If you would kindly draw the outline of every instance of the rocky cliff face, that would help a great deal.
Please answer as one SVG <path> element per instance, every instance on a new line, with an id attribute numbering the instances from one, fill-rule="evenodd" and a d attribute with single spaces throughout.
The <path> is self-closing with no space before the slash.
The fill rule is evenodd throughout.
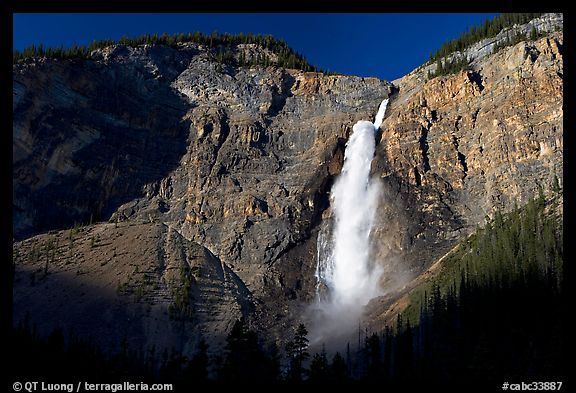
<path id="1" fill-rule="evenodd" d="M 107 298 L 131 317 L 128 325 L 113 318 L 108 327 L 118 338 L 118 328 L 134 334 L 139 343 L 163 345 L 167 337 L 157 338 L 153 326 L 181 326 L 169 308 L 179 302 L 175 288 L 183 285 L 168 280 L 170 270 L 183 268 L 183 277 L 192 281 L 190 293 L 186 295 L 190 313 L 184 345 L 193 345 L 200 335 L 218 337 L 225 335 L 237 317 L 244 315 L 263 329 L 283 333 L 300 315 L 298 308 L 314 294 L 315 234 L 323 212 L 328 206 L 328 191 L 342 164 L 344 144 L 356 120 L 373 118 L 379 102 L 390 94 L 391 84 L 375 79 L 324 75 L 276 68 L 231 68 L 212 62 L 206 49 L 188 44 L 178 49 L 143 46 L 135 48 L 115 47 L 94 53 L 94 61 L 34 61 L 14 67 L 14 237 L 23 239 L 34 233 L 73 227 L 77 223 L 109 221 L 114 224 L 98 223 L 80 231 L 55 231 L 14 245 L 17 257 L 15 320 L 38 306 L 57 317 L 41 319 L 44 329 L 52 329 L 58 321 L 75 321 L 81 316 L 65 317 L 69 312 L 37 299 L 47 292 L 58 299 L 70 297 L 74 289 L 55 291 L 53 285 L 64 286 L 55 278 L 74 271 L 93 286 L 92 295 L 104 287 L 121 288 Z M 136 318 L 143 302 L 148 304 L 154 319 Z M 102 309 L 89 303 L 78 309 L 93 316 Z M 79 286 L 71 276 L 66 285 Z M 202 279 L 211 280 L 202 290 Z M 43 278 L 38 283 L 35 271 Z"/>
<path id="2" fill-rule="evenodd" d="M 555 175 L 562 184 L 562 32 L 557 32 L 534 42 L 524 42 L 477 61 L 472 71 L 425 81 L 423 69 L 390 84 L 376 79 L 326 75 L 274 68 L 236 68 L 213 63 L 206 48 L 188 44 L 175 49 L 158 46 L 113 47 L 93 53 L 93 61 L 36 60 L 14 66 L 13 192 L 15 285 L 14 298 L 15 323 L 29 315 L 44 333 L 60 325 L 82 335 L 90 335 L 112 349 L 125 336 L 135 348 L 177 347 L 190 352 L 201 335 L 220 343 L 237 317 L 245 315 L 254 327 L 280 340 L 314 297 L 317 232 L 331 217 L 328 194 L 334 178 L 340 172 L 346 140 L 356 120 L 372 119 L 381 100 L 392 94 L 389 110 L 379 132 L 373 175 L 381 179 L 384 191 L 373 236 L 376 258 L 386 267 L 382 281 L 387 295 L 372 302 L 368 321 L 381 320 L 391 302 L 399 297 L 407 282 L 418 275 L 496 209 L 523 203 L 540 188 L 550 189 Z M 74 229 L 74 223 L 93 224 Z"/>
<path id="3" fill-rule="evenodd" d="M 522 42 L 476 62 L 472 70 L 454 75 L 425 80 L 425 69 L 394 82 L 400 91 L 394 98 L 382 127 L 383 131 L 374 165 L 376 174 L 386 183 L 390 198 L 381 211 L 381 228 L 390 222 L 401 224 L 394 229 L 392 241 L 383 236 L 374 241 L 378 244 L 389 244 L 389 255 L 402 255 L 396 271 L 411 270 L 400 277 L 415 277 L 476 227 L 484 225 L 486 216 L 492 216 L 495 210 L 508 211 L 517 203 L 520 207 L 541 190 L 548 193 L 556 181 L 561 185 L 563 181 L 563 34 L 558 32 L 536 41 Z M 376 301 L 368 322 L 386 314 L 389 296 Z M 398 211 L 405 215 L 405 220 L 393 220 Z"/>

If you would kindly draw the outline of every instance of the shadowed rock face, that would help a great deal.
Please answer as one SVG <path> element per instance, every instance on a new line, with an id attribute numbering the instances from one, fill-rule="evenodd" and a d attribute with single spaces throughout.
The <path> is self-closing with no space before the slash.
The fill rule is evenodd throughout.
<path id="1" fill-rule="evenodd" d="M 75 222 L 94 222 L 109 218 L 118 206 L 139 196 L 145 184 L 161 180 L 179 165 L 180 159 L 186 150 L 189 124 L 184 118 L 188 105 L 167 83 L 154 78 L 139 58 L 134 58 L 131 62 L 57 61 L 42 61 L 16 66 L 14 70 L 13 187 L 14 238 L 21 238 L 50 229 L 71 227 Z"/>
<path id="2" fill-rule="evenodd" d="M 271 340 L 282 339 L 301 318 L 315 294 L 316 238 L 319 228 L 330 221 L 329 190 L 342 165 L 345 143 L 356 120 L 372 120 L 382 99 L 395 92 L 377 137 L 377 149 L 372 171 L 384 187 L 372 237 L 376 259 L 385 266 L 383 280 L 386 296 L 373 302 L 366 320 L 380 329 L 388 305 L 400 296 L 405 283 L 417 276 L 498 207 L 506 209 L 551 186 L 554 175 L 562 185 L 562 33 L 554 33 L 535 42 L 524 42 L 475 61 L 472 71 L 424 82 L 424 71 L 414 72 L 392 84 L 371 78 L 329 76 L 275 68 L 238 68 L 211 63 L 207 49 L 187 43 L 177 49 L 144 45 L 136 48 L 118 46 L 96 51 L 90 61 L 32 61 L 14 66 L 14 237 L 14 260 L 16 264 L 14 309 L 15 323 L 28 316 L 45 332 L 59 325 L 100 339 L 101 344 L 113 349 L 127 335 L 135 347 L 178 347 L 190 353 L 201 334 L 219 346 L 237 317 L 244 315 L 255 329 L 265 332 Z M 91 217 L 96 224 L 70 231 L 75 222 L 89 222 Z"/>
<path id="3" fill-rule="evenodd" d="M 60 231 L 33 237 L 22 242 L 15 249 L 15 262 L 19 265 L 15 275 L 14 310 L 16 321 L 28 319 L 35 322 L 40 334 L 48 334 L 56 327 L 64 328 L 67 333 L 82 337 L 90 337 L 106 350 L 116 350 L 124 340 L 130 348 L 144 350 L 176 347 L 186 352 L 192 351 L 199 336 L 211 336 L 212 341 L 221 342 L 234 320 L 252 311 L 253 305 L 249 292 L 238 277 L 205 248 L 187 240 L 164 224 L 109 224 L 105 223 L 83 228 L 78 231 L 64 232 Z"/>

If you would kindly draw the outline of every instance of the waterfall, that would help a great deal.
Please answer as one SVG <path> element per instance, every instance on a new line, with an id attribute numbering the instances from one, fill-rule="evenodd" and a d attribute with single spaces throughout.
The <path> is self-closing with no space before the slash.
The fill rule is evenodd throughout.
<path id="1" fill-rule="evenodd" d="M 388 99 L 384 99 L 381 103 L 378 110 L 374 123 L 373 123 L 376 130 L 380 127 L 384 117 L 387 106 L 389 100 Z"/>
<path id="2" fill-rule="evenodd" d="M 344 328 L 355 324 L 367 302 L 379 294 L 378 283 L 381 271 L 371 260 L 369 238 L 379 200 L 379 184 L 370 178 L 370 171 L 375 149 L 375 133 L 382 123 L 387 105 L 389 99 L 384 99 L 380 106 L 374 122 L 358 121 L 353 127 L 353 132 L 346 146 L 342 171 L 333 186 L 330 195 L 333 212 L 333 221 L 331 229 L 325 225 L 318 235 L 317 248 L 317 267 L 316 271 L 318 307 L 323 321 L 318 320 L 316 328 L 320 331 L 318 335 L 330 335 L 331 330 Z"/>

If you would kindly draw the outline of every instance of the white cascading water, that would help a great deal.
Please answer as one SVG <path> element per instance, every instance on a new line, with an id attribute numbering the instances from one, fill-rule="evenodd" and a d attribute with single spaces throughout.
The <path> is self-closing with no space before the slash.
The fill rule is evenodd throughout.
<path id="1" fill-rule="evenodd" d="M 375 133 L 382 123 L 387 105 L 389 99 L 384 99 L 380 106 L 374 122 L 360 121 L 353 126 L 353 132 L 346 146 L 343 168 L 332 189 L 330 195 L 334 219 L 331 236 L 324 231 L 319 232 L 317 245 L 318 255 L 316 274 L 318 303 L 315 309 L 321 313 L 316 316 L 316 340 L 324 340 L 329 336 L 342 333 L 356 324 L 364 305 L 379 293 L 378 282 L 382 270 L 371 260 L 369 239 L 379 198 L 379 184 L 370 178 L 370 171 L 375 149 Z"/>

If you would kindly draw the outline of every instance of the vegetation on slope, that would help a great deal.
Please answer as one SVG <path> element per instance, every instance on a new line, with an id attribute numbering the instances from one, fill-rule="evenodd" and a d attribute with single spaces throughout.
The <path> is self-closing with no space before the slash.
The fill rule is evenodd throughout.
<path id="1" fill-rule="evenodd" d="M 214 60 L 221 63 L 242 66 L 268 66 L 273 64 L 281 67 L 312 71 L 325 72 L 310 64 L 302 55 L 295 51 L 284 41 L 269 35 L 256 35 L 251 33 L 232 35 L 227 33 L 221 34 L 215 32 L 209 35 L 198 32 L 193 33 L 184 33 L 169 35 L 165 33 L 161 35 L 155 34 L 148 34 L 133 38 L 124 37 L 116 42 L 110 39 L 100 40 L 95 40 L 87 46 L 74 45 L 68 48 L 61 47 L 55 48 L 33 45 L 21 51 L 13 50 L 13 62 L 15 63 L 21 60 L 38 57 L 43 57 L 57 59 L 90 59 L 92 51 L 118 44 L 132 47 L 145 44 L 156 45 L 163 45 L 175 47 L 182 43 L 195 43 L 207 46 L 215 52 Z M 235 59 L 234 52 L 234 47 L 240 44 L 255 44 L 277 55 L 277 61 L 273 62 L 266 55 L 262 54 L 254 58 L 246 59 L 241 53 L 239 59 Z"/>
<path id="2" fill-rule="evenodd" d="M 445 42 L 435 53 L 430 53 L 429 62 L 432 63 L 437 60 L 445 57 L 454 52 L 461 51 L 486 38 L 490 38 L 495 36 L 501 31 L 506 28 L 511 27 L 516 24 L 524 24 L 544 14 L 541 13 L 503 13 L 490 20 L 486 19 L 482 25 L 474 26 L 470 27 L 466 32 L 461 33 L 459 37 L 450 41 Z"/>
<path id="3" fill-rule="evenodd" d="M 471 27 L 457 38 L 446 42 L 434 53 L 430 53 L 428 65 L 436 62 L 437 66 L 434 72 L 429 71 L 427 75 L 429 79 L 439 76 L 452 74 L 469 68 L 469 60 L 464 56 L 455 56 L 451 59 L 446 58 L 450 55 L 456 52 L 462 52 L 469 47 L 478 42 L 484 39 L 494 37 L 504 29 L 514 26 L 516 24 L 524 24 L 542 15 L 542 13 L 504 13 L 489 20 L 485 20 L 483 24 Z M 506 40 L 495 45 L 492 52 L 495 53 L 504 47 L 514 45 L 522 40 L 529 39 L 533 40 L 542 35 L 534 29 L 527 36 L 519 32 L 512 35 L 509 34 Z"/>
<path id="4" fill-rule="evenodd" d="M 517 32 L 513 34 L 508 33 L 507 37 L 505 40 L 498 43 L 494 45 L 492 52 L 493 54 L 496 53 L 503 48 L 506 47 L 515 45 L 520 42 L 525 40 L 529 40 L 533 41 L 545 35 L 543 32 L 539 32 L 533 27 L 530 32 L 526 35 L 522 34 L 521 32 Z"/>
<path id="5" fill-rule="evenodd" d="M 468 58 L 464 56 L 454 57 L 450 59 L 441 60 L 443 59 L 437 59 L 436 64 L 436 68 L 433 72 L 429 70 L 427 74 L 427 78 L 431 79 L 438 76 L 455 74 L 456 73 L 463 70 L 469 70 L 470 68 L 469 64 L 470 62 Z"/>
<path id="6" fill-rule="evenodd" d="M 418 323 L 422 310 L 426 308 L 432 294 L 443 296 L 458 295 L 462 281 L 470 285 L 479 286 L 509 286 L 519 282 L 524 283 L 529 279 L 547 279 L 556 289 L 561 287 L 563 255 L 562 221 L 555 213 L 558 195 L 549 201 L 541 194 L 538 198 L 532 199 L 522 208 L 516 207 L 510 212 L 504 215 L 497 211 L 493 219 L 489 220 L 485 227 L 478 229 L 443 259 L 441 269 L 434 280 L 429 281 L 412 292 L 409 306 L 403 318 L 410 320 L 413 324 Z"/>
<path id="7" fill-rule="evenodd" d="M 497 213 L 485 228 L 479 229 L 444 259 L 442 268 L 435 279 L 413 291 L 410 306 L 398 317 L 395 330 L 387 329 L 382 338 L 382 347 L 386 341 L 396 344 L 390 363 L 404 364 L 403 369 L 396 371 L 395 377 L 402 379 L 405 374 L 439 382 L 474 380 L 496 381 L 506 375 L 514 375 L 521 379 L 530 378 L 536 380 L 553 376 L 561 378 L 565 370 L 562 363 L 564 318 L 563 251 L 563 223 L 557 212 L 559 193 L 548 201 L 542 194 L 522 208 L 517 208 L 505 215 Z"/>

